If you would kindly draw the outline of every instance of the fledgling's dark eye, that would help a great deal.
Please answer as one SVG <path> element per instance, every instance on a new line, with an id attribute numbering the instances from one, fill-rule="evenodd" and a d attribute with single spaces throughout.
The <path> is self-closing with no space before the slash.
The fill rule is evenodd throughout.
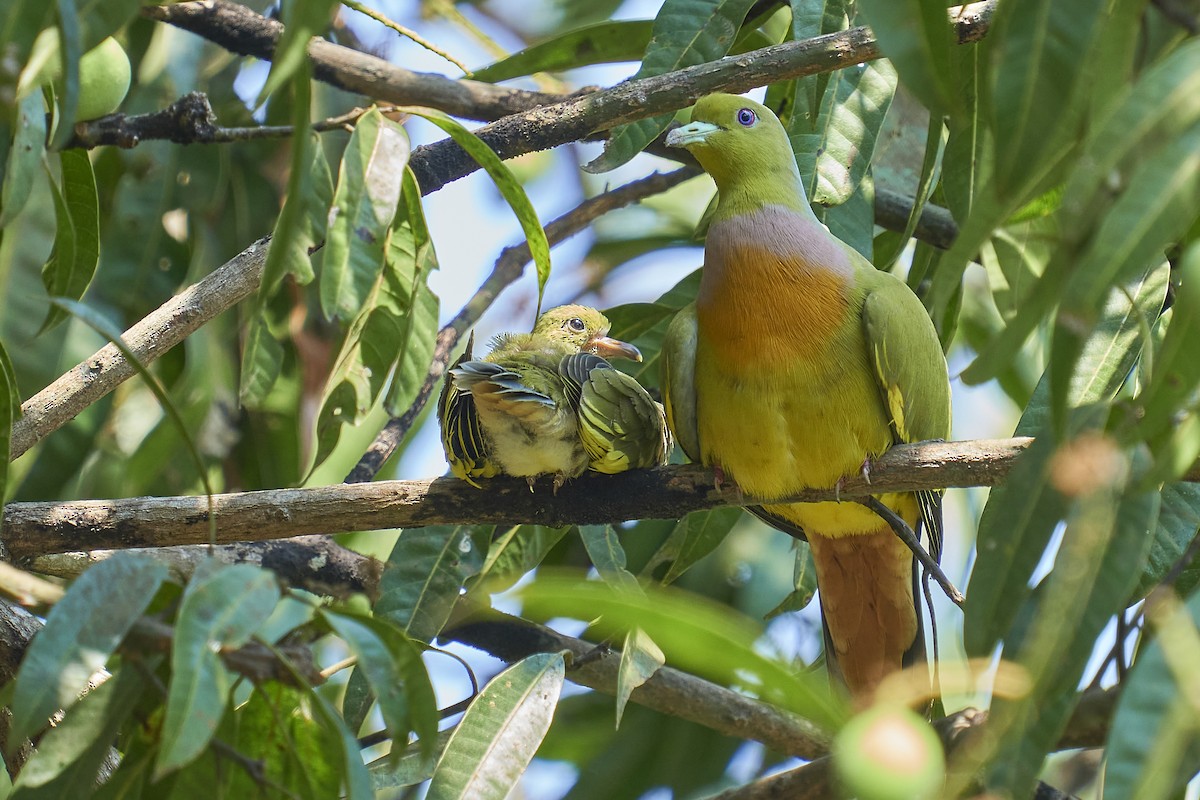
<path id="1" fill-rule="evenodd" d="M 757 120 L 757 116 L 753 110 L 749 108 L 741 108 L 737 113 L 736 118 L 739 124 L 746 127 L 754 125 Z"/>
<path id="2" fill-rule="evenodd" d="M 567 321 L 566 325 L 574 332 L 583 332 L 587 329 L 585 323 L 579 318 L 572 318 Z"/>

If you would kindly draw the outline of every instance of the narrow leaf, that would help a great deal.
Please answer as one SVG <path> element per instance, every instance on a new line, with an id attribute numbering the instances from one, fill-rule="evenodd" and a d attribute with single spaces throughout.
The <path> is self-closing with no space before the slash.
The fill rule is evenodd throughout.
<path id="1" fill-rule="evenodd" d="M 474 526 L 431 526 L 404 530 L 397 539 L 380 582 L 380 596 L 374 607 L 375 615 L 394 624 L 414 639 L 429 642 L 440 633 L 458 598 L 465 581 L 481 569 L 486 551 L 486 534 L 480 537 L 483 547 L 473 537 Z"/>
<path id="2" fill-rule="evenodd" d="M 859 5 L 862 14 L 876 36 L 882 53 L 896 68 L 905 85 L 939 118 L 941 111 L 953 109 L 957 105 L 953 85 L 951 50 L 955 43 L 945 3 L 940 0 L 860 0 Z"/>
<path id="3" fill-rule="evenodd" d="M 271 69 L 254 105 L 259 106 L 301 68 L 307 58 L 307 49 L 312 38 L 324 32 L 329 26 L 333 9 L 338 6 L 337 0 L 285 0 L 281 7 L 284 30 L 273 50 Z"/>
<path id="4" fill-rule="evenodd" d="M 377 700 L 389 734 L 397 750 L 406 743 L 410 732 L 416 733 L 427 756 L 431 754 L 437 731 L 438 716 L 435 695 L 418 647 L 398 629 L 380 620 L 352 613 L 324 610 L 323 616 L 337 635 L 344 639 L 357 660 L 357 667 L 365 676 Z"/>
<path id="5" fill-rule="evenodd" d="M 584 525 L 579 527 L 580 535 L 590 560 L 602 579 L 614 587 L 640 593 L 641 589 L 636 578 L 626 567 L 626 555 L 615 530 L 612 525 Z M 619 707 L 624 705 L 618 700 Z"/>
<path id="6" fill-rule="evenodd" d="M 624 711 L 632 692 L 652 677 L 657 670 L 665 664 L 665 656 L 662 651 L 642 629 L 636 627 L 627 634 L 622 648 L 618 676 L 616 698 L 616 716 L 615 725 L 619 728 Z"/>
<path id="7" fill-rule="evenodd" d="M 327 317 L 351 318 L 360 311 L 384 264 L 388 234 L 395 218 L 410 150 L 407 134 L 401 126 L 384 117 L 376 107 L 357 120 L 354 132 L 343 154 L 333 204 L 330 210 L 320 287 L 321 307 Z"/>
<path id="8" fill-rule="evenodd" d="M 46 135 L 44 101 L 40 92 L 33 92 L 21 100 L 15 115 L 14 137 L 8 152 L 0 195 L 0 230 L 9 225 L 24 207 L 32 191 L 38 169 L 43 160 Z"/>
<path id="9" fill-rule="evenodd" d="M 167 576 L 166 567 L 145 556 L 120 553 L 85 570 L 51 611 L 41 632 L 31 642 L 16 677 L 16 690 L 12 705 L 12 737 L 17 741 L 27 738 L 43 726 L 56 710 L 70 708 L 93 676 L 102 669 L 132 626 L 142 614 Z"/>
<path id="10" fill-rule="evenodd" d="M 569 30 L 525 49 L 494 63 L 472 72 L 471 78 L 478 81 L 497 82 L 541 72 L 571 69 L 596 64 L 639 60 L 652 35 L 652 22 L 648 20 L 612 20 Z"/>
<path id="11" fill-rule="evenodd" d="M 683 528 L 679 554 L 671 565 L 663 579 L 663 584 L 671 584 L 699 561 L 717 548 L 741 517 L 741 508 L 731 507 L 690 513 L 678 523 L 677 529 Z"/>
<path id="12" fill-rule="evenodd" d="M 471 704 L 450 739 L 436 768 L 426 796 L 428 800 L 458 800 L 465 797 L 474 800 L 505 800 L 530 762 L 550 725 L 564 679 L 564 662 L 561 654 L 541 653 L 526 658 L 498 674 Z"/>
<path id="13" fill-rule="evenodd" d="M 22 416 L 20 392 L 12 362 L 2 343 L 0 343 L 0 498 L 8 497 L 9 459 L 12 427 L 16 420 Z"/>
<path id="14" fill-rule="evenodd" d="M 192 761 L 206 748 L 220 721 L 229 700 L 232 678 L 217 653 L 223 647 L 235 648 L 244 644 L 269 618 L 280 598 L 279 589 L 272 573 L 247 564 L 204 568 L 195 574 L 184 593 L 177 618 L 171 658 L 172 675 L 163 725 L 161 748 L 155 766 L 155 779 Z"/>

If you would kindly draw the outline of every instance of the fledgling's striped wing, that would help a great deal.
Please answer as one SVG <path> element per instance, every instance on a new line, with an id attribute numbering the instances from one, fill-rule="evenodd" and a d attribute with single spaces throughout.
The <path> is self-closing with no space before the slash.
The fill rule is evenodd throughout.
<path id="1" fill-rule="evenodd" d="M 455 384 L 453 372 L 472 359 L 473 336 L 465 352 L 446 373 L 438 404 L 438 417 L 443 448 L 453 474 L 474 486 L 481 487 L 477 480 L 495 477 L 500 471 L 499 466 L 489 458 L 489 446 L 480 426 L 477 410 L 471 393 L 458 388 Z"/>
<path id="2" fill-rule="evenodd" d="M 564 358 L 560 363 L 559 370 L 568 398 L 576 410 L 580 439 L 590 458 L 589 469 L 608 474 L 666 464 L 672 445 L 663 409 L 635 379 L 614 368 L 602 358 L 592 354 L 582 353 Z"/>

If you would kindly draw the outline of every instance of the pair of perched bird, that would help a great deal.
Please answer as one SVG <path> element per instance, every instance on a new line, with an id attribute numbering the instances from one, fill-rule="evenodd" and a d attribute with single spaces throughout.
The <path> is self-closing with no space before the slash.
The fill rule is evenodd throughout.
<path id="1" fill-rule="evenodd" d="M 867 696 L 887 674 L 925 659 L 915 559 L 884 519 L 859 503 L 770 504 L 809 488 L 833 488 L 896 443 L 950 437 L 950 391 L 946 364 L 936 331 L 921 302 L 899 278 L 878 270 L 820 223 L 810 208 L 786 131 L 770 109 L 742 97 L 715 94 L 697 102 L 690 123 L 668 133 L 667 144 L 688 149 L 716 181 L 719 202 L 708 231 L 701 283 L 696 301 L 673 319 L 662 349 L 664 412 L 635 381 L 609 366 L 603 356 L 641 357 L 633 347 L 607 338 L 608 322 L 596 311 L 568 306 L 545 313 L 532 334 L 502 337 L 485 359 L 461 361 L 451 370 L 439 409 L 445 447 L 454 474 L 472 482 L 502 473 L 532 478 L 549 473 L 557 486 L 589 469 L 608 473 L 665 463 L 669 450 L 667 424 L 685 453 L 766 504 L 755 510 L 770 524 L 810 542 L 817 577 L 830 668 L 855 695 Z M 941 545 L 940 492 L 883 494 L 879 499 L 915 529 L 924 528 L 936 557 Z"/>

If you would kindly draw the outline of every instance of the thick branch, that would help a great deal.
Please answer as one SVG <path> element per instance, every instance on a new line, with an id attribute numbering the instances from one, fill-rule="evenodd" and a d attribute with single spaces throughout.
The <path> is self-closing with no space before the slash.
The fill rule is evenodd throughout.
<path id="1" fill-rule="evenodd" d="M 511 116 L 476 129 L 475 133 L 504 159 L 582 139 L 590 133 L 661 114 L 670 113 L 694 103 L 698 98 L 716 91 L 741 92 L 780 81 L 839 69 L 882 57 L 873 35 L 866 27 L 859 27 L 810 39 L 788 42 L 657 76 L 624 82 L 610 89 L 587 94 Z M 411 158 L 424 194 L 431 192 L 480 168 L 454 141 L 444 140 L 415 149 Z M 984 36 L 989 28 L 994 0 L 950 8 L 959 43 L 975 42 Z"/>
<path id="2" fill-rule="evenodd" d="M 736 486 L 715 490 L 712 471 L 696 465 L 633 471 L 614 476 L 587 475 L 568 484 L 554 495 L 547 480 L 532 493 L 523 479 L 493 478 L 482 492 L 452 477 L 426 481 L 393 481 L 217 495 L 212 499 L 217 518 L 217 543 L 259 541 L 319 533 L 413 527 L 437 524 L 596 524 L 646 518 L 678 518 L 692 511 L 728 505 L 761 504 L 761 499 L 742 496 Z M 207 503 L 204 497 L 140 498 L 64 502 L 12 503 L 4 508 L 3 542 L 14 560 L 58 552 L 206 543 L 209 537 Z M 871 484 L 858 477 L 848 478 L 841 490 L 810 490 L 785 499 L 789 502 L 820 502 L 897 491 L 951 487 L 994 485 L 1002 480 L 1031 438 L 897 445 L 871 464 Z"/>

